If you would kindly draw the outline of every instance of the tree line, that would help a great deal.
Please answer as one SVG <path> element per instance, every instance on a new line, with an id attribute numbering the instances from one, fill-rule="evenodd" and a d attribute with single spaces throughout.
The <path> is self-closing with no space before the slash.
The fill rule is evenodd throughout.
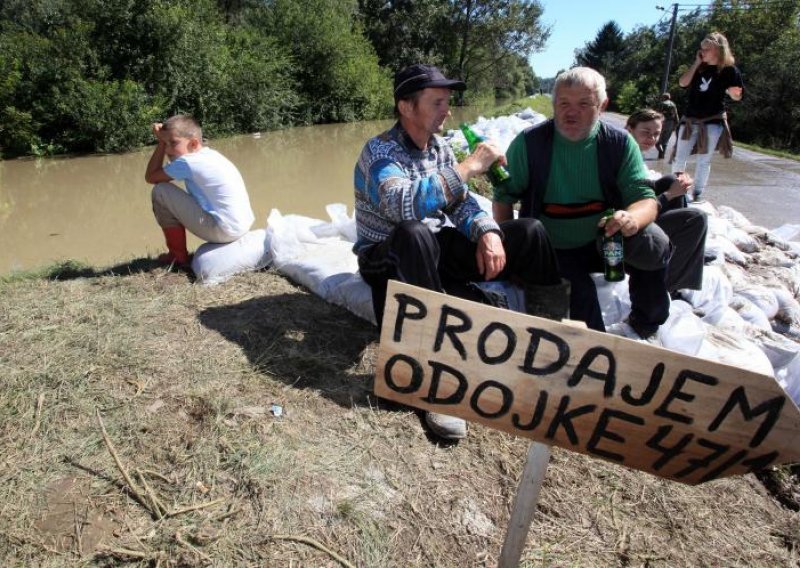
<path id="1" fill-rule="evenodd" d="M 800 154 L 800 66 L 797 61 L 800 56 L 800 0 L 716 0 L 708 9 L 698 9 L 682 14 L 677 23 L 667 87 L 679 109 L 685 108 L 687 92 L 678 86 L 678 78 L 691 65 L 700 42 L 707 33 L 718 30 L 728 38 L 745 83 L 744 96 L 741 102 L 729 104 L 731 126 L 735 140 Z M 615 21 L 610 21 L 601 27 L 595 38 L 576 51 L 575 63 L 595 68 L 608 79 L 611 108 L 627 114 L 641 107 L 655 104 L 661 92 L 670 28 L 669 17 L 657 25 L 640 27 L 624 35 Z"/>
<path id="2" fill-rule="evenodd" d="M 177 113 L 191 113 L 202 123 L 208 136 L 276 129 L 293 125 L 374 119 L 392 116 L 392 73 L 406 64 L 429 61 L 470 82 L 469 96 L 519 96 L 533 91 L 536 81 L 526 57 L 545 43 L 550 31 L 539 23 L 543 8 L 537 1 L 519 0 L 0 0 L 0 146 L 5 156 L 70 152 L 119 152 L 151 142 L 149 124 Z"/>
<path id="3" fill-rule="evenodd" d="M 149 124 L 180 112 L 195 115 L 209 137 L 299 125 L 384 118 L 392 115 L 392 75 L 398 69 L 411 63 L 428 62 L 469 83 L 462 105 L 489 98 L 516 98 L 551 87 L 553 79 L 535 76 L 535 54 L 545 46 L 552 30 L 542 22 L 543 8 L 538 0 L 0 0 L 0 147 L 4 156 L 74 152 L 121 152 L 152 142 Z M 745 81 L 745 98 L 732 106 L 731 121 L 735 139 L 794 152 L 800 151 L 800 65 L 800 0 L 717 0 L 709 7 L 683 13 L 677 23 L 668 88 L 681 109 L 686 97 L 676 80 L 691 63 L 700 40 L 710 31 L 719 30 L 729 38 Z M 601 26 L 595 38 L 576 51 L 574 63 L 598 69 L 608 80 L 612 108 L 625 113 L 654 103 L 660 93 L 670 29 L 669 17 L 624 34 L 613 20 Z"/>

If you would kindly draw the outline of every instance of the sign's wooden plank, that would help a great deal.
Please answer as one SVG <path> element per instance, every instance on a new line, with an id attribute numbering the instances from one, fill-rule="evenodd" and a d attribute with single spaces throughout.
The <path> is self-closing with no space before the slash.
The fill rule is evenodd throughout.
<path id="1" fill-rule="evenodd" d="M 375 380 L 375 395 L 423 409 L 454 415 L 498 429 L 689 484 L 694 484 L 800 459 L 800 411 L 773 378 L 611 335 L 462 300 L 400 283 L 390 281 Z"/>

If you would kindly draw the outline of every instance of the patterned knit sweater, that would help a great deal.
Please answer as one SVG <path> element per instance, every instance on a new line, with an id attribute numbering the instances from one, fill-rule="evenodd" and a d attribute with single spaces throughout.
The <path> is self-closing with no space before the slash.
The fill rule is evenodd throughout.
<path id="1" fill-rule="evenodd" d="M 444 226 L 452 225 L 474 242 L 484 233 L 490 231 L 502 232 L 489 214 L 482 210 L 455 169 L 456 159 L 451 147 L 439 136 L 433 135 L 425 150 L 420 150 L 398 122 L 389 130 L 369 140 L 362 150 L 354 171 L 355 199 L 355 213 L 358 239 L 354 247 L 356 253 L 371 245 L 382 242 L 397 224 L 406 220 L 424 221 L 433 232 Z"/>

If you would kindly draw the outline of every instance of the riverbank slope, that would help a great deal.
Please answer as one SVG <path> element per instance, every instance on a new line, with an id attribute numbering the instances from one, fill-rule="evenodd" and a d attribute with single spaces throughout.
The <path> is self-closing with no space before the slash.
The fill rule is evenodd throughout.
<path id="1" fill-rule="evenodd" d="M 145 565 L 179 565 L 354 566 L 495 566 L 529 442 L 473 424 L 468 438 L 457 445 L 443 446 L 429 439 L 415 411 L 378 402 L 371 393 L 378 333 L 375 327 L 317 298 L 273 271 L 240 275 L 216 287 L 193 286 L 185 275 L 158 268 L 151 261 L 139 260 L 107 270 L 60 271 L 47 278 L 0 281 L 4 307 L 0 312 L 0 455 L 0 557 L 5 565 L 108 565 L 123 561 Z M 524 554 L 523 565 L 649 565 L 795 565 L 800 559 L 799 499 L 788 468 L 760 478 L 750 475 L 689 488 L 556 448 Z"/>

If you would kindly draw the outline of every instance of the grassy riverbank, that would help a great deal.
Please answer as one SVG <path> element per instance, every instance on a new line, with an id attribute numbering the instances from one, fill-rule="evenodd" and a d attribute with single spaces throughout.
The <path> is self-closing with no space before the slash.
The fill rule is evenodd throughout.
<path id="1" fill-rule="evenodd" d="M 46 271 L 46 276 L 0 280 L 0 374 L 0 500 L 0 557 L 4 566 L 129 565 L 154 566 L 366 566 L 495 566 L 529 442 L 478 426 L 458 445 L 442 446 L 430 441 L 414 411 L 379 402 L 370 394 L 378 330 L 341 309 L 331 306 L 272 271 L 243 275 L 213 289 L 192 284 L 184 274 L 165 271 L 146 259 L 105 270 L 74 266 Z M 687 566 L 794 566 L 800 559 L 800 526 L 795 500 L 778 501 L 754 475 L 687 487 L 555 449 L 522 565 Z"/>

